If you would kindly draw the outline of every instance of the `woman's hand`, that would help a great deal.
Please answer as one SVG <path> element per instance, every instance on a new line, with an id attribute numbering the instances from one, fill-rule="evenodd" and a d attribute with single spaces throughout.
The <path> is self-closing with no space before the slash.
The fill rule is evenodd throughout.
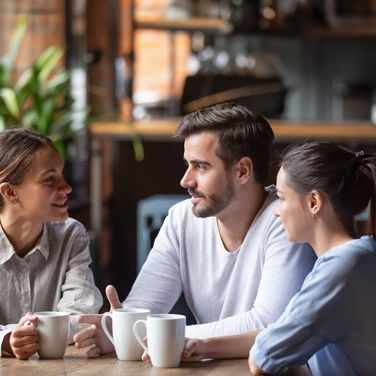
<path id="1" fill-rule="evenodd" d="M 31 314 L 32 313 L 28 313 L 21 318 L 19 323 L 15 329 L 11 332 L 9 340 L 9 345 L 12 352 L 14 356 L 18 359 L 27 359 L 37 352 L 38 348 L 38 341 L 36 328 L 37 324 L 37 317 Z"/>
<path id="2" fill-rule="evenodd" d="M 199 361 L 205 358 L 206 344 L 204 340 L 196 339 L 186 338 L 185 342 L 185 346 L 182 353 L 181 360 L 184 361 Z M 150 363 L 150 357 L 148 353 L 144 352 L 142 356 L 142 360 L 146 363 Z M 145 337 L 144 342 L 146 339 Z"/>

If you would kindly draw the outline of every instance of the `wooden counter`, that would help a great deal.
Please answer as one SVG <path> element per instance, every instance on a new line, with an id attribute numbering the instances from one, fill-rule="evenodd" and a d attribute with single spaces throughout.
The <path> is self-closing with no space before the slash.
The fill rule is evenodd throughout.
<path id="1" fill-rule="evenodd" d="M 275 134 L 276 141 L 286 141 L 288 142 L 312 138 L 328 139 L 332 139 L 351 142 L 360 142 L 371 143 L 376 142 L 376 125 L 369 123 L 359 122 L 337 123 L 294 122 L 290 122 L 278 120 L 269 120 Z M 175 130 L 179 123 L 180 119 L 171 119 L 167 120 L 159 120 L 139 121 L 131 123 L 108 122 L 98 123 L 93 123 L 90 127 L 90 133 L 95 138 L 108 139 L 112 140 L 121 139 L 130 139 L 132 134 L 136 134 L 145 139 L 168 139 L 174 134 Z"/>

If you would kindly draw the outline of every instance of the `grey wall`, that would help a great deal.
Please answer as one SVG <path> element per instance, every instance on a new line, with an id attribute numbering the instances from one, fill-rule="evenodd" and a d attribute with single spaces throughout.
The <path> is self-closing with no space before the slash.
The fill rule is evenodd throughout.
<path id="1" fill-rule="evenodd" d="M 280 62 L 282 68 L 281 73 L 289 92 L 286 102 L 286 109 L 283 116 L 289 119 L 327 121 L 344 120 L 339 112 L 335 85 L 339 82 L 364 82 L 374 87 L 376 93 L 376 38 L 353 38 L 297 37 L 274 34 L 266 36 L 261 35 L 251 36 L 234 36 L 231 45 L 242 49 L 246 48 L 249 53 L 255 53 L 274 54 Z M 353 105 L 358 105 L 353 101 Z"/>
<path id="2" fill-rule="evenodd" d="M 338 112 L 334 108 L 337 95 L 335 88 L 335 83 L 341 82 L 362 82 L 374 87 L 376 92 L 376 38 L 370 39 L 353 38 L 349 39 L 339 38 L 320 38 L 316 39 L 306 38 L 263 39 L 259 46 L 262 50 L 273 52 L 278 55 L 284 67 L 284 76 L 286 84 L 291 88 L 284 117 L 312 120 L 343 120 Z"/>

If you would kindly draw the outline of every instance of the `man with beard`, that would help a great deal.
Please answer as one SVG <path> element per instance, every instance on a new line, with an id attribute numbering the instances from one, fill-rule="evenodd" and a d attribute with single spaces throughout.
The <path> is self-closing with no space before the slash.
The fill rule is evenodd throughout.
<path id="1" fill-rule="evenodd" d="M 305 277 L 310 271 L 315 260 L 314 254 L 309 246 L 290 243 L 286 238 L 281 222 L 274 214 L 277 207 L 277 200 L 274 186 L 264 187 L 268 171 L 270 152 L 274 136 L 271 127 L 261 115 L 237 104 L 226 103 L 199 110 L 184 117 L 175 135 L 184 142 L 184 159 L 187 165 L 187 169 L 180 183 L 192 197 L 172 207 L 156 239 L 148 258 L 123 305 L 127 308 L 147 308 L 153 313 L 168 313 L 182 292 L 198 323 L 187 327 L 186 333 L 188 337 L 202 338 L 243 333 L 263 328 L 278 318 L 293 295 L 298 292 Z M 102 332 L 99 315 L 82 315 L 78 322 L 95 324 L 77 334 L 74 339 L 77 347 L 91 346 L 87 353 L 88 358 L 112 351 L 113 347 Z M 122 307 L 114 287 L 108 286 L 106 293 L 112 308 Z"/>

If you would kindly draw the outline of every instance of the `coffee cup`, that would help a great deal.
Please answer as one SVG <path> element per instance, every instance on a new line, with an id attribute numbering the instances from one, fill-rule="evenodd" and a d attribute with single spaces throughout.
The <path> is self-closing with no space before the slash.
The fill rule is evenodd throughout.
<path id="1" fill-rule="evenodd" d="M 137 320 L 144 319 L 150 314 L 150 311 L 145 309 L 128 308 L 120 308 L 112 310 L 112 313 L 108 312 L 103 315 L 101 322 L 102 327 L 106 335 L 115 347 L 116 354 L 119 360 L 141 360 L 141 357 L 143 350 L 133 335 L 133 325 Z M 107 321 L 108 317 L 112 317 L 112 336 L 107 327 Z"/>
<path id="2" fill-rule="evenodd" d="M 184 315 L 170 314 L 153 314 L 148 316 L 146 320 L 140 320 L 136 321 L 133 327 L 133 332 L 139 343 L 149 355 L 153 366 L 167 368 L 179 366 L 185 343 L 185 336 L 186 318 Z M 146 327 L 147 337 L 147 346 L 143 341 L 139 331 L 140 326 Z"/>
<path id="3" fill-rule="evenodd" d="M 49 311 L 35 312 L 34 315 L 38 317 L 37 332 L 39 349 L 38 350 L 39 357 L 47 359 L 52 358 L 63 358 L 68 344 L 69 332 L 69 312 Z"/>

